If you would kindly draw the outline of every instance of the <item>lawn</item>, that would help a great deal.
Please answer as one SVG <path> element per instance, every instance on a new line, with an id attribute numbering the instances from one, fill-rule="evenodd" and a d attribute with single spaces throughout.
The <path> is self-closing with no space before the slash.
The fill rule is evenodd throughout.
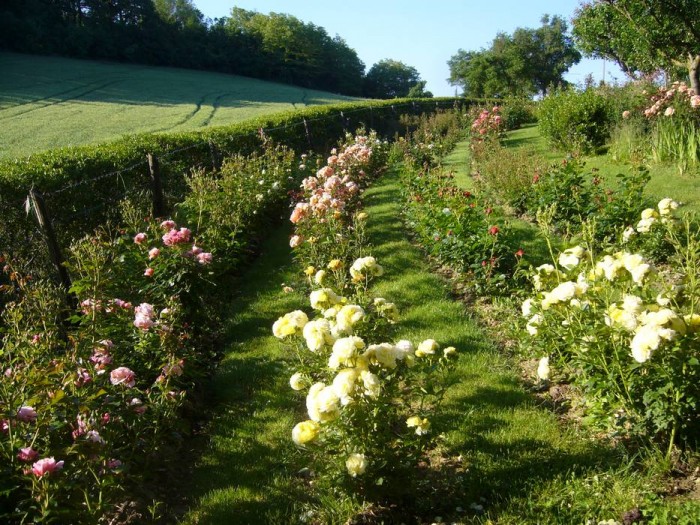
<path id="1" fill-rule="evenodd" d="M 232 75 L 189 70 L 28 55 L 1 52 L 0 60 L 0 159 L 21 156 L 59 147 L 98 143 L 134 133 L 183 131 L 234 123 L 265 114 L 291 110 L 309 105 L 328 104 L 352 99 L 344 96 Z"/>
<path id="2" fill-rule="evenodd" d="M 697 175 L 691 172 L 681 175 L 676 166 L 665 164 L 647 164 L 651 178 L 646 188 L 647 195 L 654 200 L 670 197 L 683 204 L 683 210 L 687 211 L 700 212 L 700 187 L 697 183 Z M 508 133 L 503 145 L 510 147 L 525 147 L 531 149 L 549 161 L 554 162 L 565 157 L 566 153 L 551 148 L 540 134 L 537 125 L 533 124 Z M 604 153 L 597 155 L 589 155 L 582 157 L 587 169 L 598 170 L 598 174 L 607 185 L 614 191 L 617 181 L 615 176 L 620 173 L 629 173 L 632 168 L 629 164 L 616 161 L 609 155 Z"/>

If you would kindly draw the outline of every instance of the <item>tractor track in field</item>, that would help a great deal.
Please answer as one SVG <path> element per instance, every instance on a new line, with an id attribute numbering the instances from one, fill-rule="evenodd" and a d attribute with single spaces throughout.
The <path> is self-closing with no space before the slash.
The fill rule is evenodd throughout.
<path id="1" fill-rule="evenodd" d="M 97 86 L 93 83 L 86 86 L 81 86 L 53 94 L 49 96 L 37 99 L 27 102 L 11 106 L 11 107 L 0 109 L 0 112 L 8 111 L 23 105 L 30 104 L 35 104 L 42 101 L 47 101 L 59 96 L 67 94 L 88 86 L 96 86 L 61 100 L 46 103 L 42 104 L 37 107 L 32 107 L 20 112 L 9 115 L 4 115 L 0 114 L 0 120 L 12 118 L 49 107 L 76 100 L 80 98 L 115 84 L 124 81 L 123 77 L 105 83 L 101 83 Z"/>
<path id="2" fill-rule="evenodd" d="M 223 98 L 235 95 L 232 93 L 223 93 L 216 97 L 212 105 L 212 109 L 209 115 L 208 115 L 200 126 L 201 127 L 207 127 L 211 122 L 220 106 L 220 103 Z"/>
<path id="3" fill-rule="evenodd" d="M 217 93 L 208 93 L 204 95 L 197 101 L 194 109 L 177 122 L 170 126 L 156 129 L 154 132 L 170 131 L 188 122 L 198 114 L 201 110 L 207 98 Z"/>

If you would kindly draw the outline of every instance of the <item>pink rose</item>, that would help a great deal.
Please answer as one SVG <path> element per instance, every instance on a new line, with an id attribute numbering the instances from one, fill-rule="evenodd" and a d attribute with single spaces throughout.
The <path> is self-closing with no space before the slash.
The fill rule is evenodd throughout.
<path id="1" fill-rule="evenodd" d="M 89 360 L 95 365 L 95 367 L 98 371 L 104 369 L 106 365 L 112 364 L 112 357 L 106 349 L 100 348 L 96 348 Z"/>
<path id="2" fill-rule="evenodd" d="M 160 250 L 157 248 L 153 248 L 148 251 L 149 260 L 153 260 L 154 259 L 160 255 Z"/>
<path id="3" fill-rule="evenodd" d="M 92 378 L 87 370 L 83 368 L 79 368 L 77 372 L 77 378 L 75 382 L 76 387 L 80 387 L 91 382 Z"/>
<path id="4" fill-rule="evenodd" d="M 176 223 L 172 220 L 165 220 L 160 225 L 162 229 L 166 230 L 170 230 L 176 227 Z"/>
<path id="5" fill-rule="evenodd" d="M 213 255 L 211 253 L 207 252 L 203 252 L 196 255 L 197 260 L 199 264 L 206 265 L 211 263 L 213 259 Z"/>
<path id="6" fill-rule="evenodd" d="M 116 459 L 111 459 L 107 461 L 107 467 L 111 469 L 117 469 L 121 467 L 122 466 L 122 462 L 120 460 Z"/>
<path id="7" fill-rule="evenodd" d="M 295 236 L 292 236 L 289 242 L 289 246 L 292 248 L 295 248 L 300 245 L 302 241 L 302 237 L 298 235 L 293 235 Z"/>
<path id="8" fill-rule="evenodd" d="M 123 385 L 130 388 L 135 386 L 135 373 L 127 367 L 118 367 L 110 372 L 110 380 L 113 385 Z"/>
<path id="9" fill-rule="evenodd" d="M 10 425 L 9 427 L 9 422 L 7 419 L 4 419 L 0 420 L 0 430 L 3 434 L 7 434 L 9 431 Z"/>
<path id="10" fill-rule="evenodd" d="M 37 418 L 37 412 L 33 407 L 29 406 L 22 406 L 17 413 L 17 417 L 20 421 L 25 422 L 34 422 Z"/>
<path id="11" fill-rule="evenodd" d="M 26 448 L 21 448 L 16 457 L 21 461 L 27 462 L 34 461 L 38 456 L 38 452 L 30 447 L 24 447 Z"/>
<path id="12" fill-rule="evenodd" d="M 64 461 L 57 461 L 52 457 L 42 459 L 33 464 L 32 471 L 34 475 L 40 478 L 45 475 L 50 474 L 63 468 Z"/>
<path id="13" fill-rule="evenodd" d="M 87 422 L 83 419 L 82 415 L 78 415 L 76 421 L 76 426 L 72 432 L 72 436 L 74 440 L 83 435 L 87 432 Z"/>
<path id="14" fill-rule="evenodd" d="M 149 267 L 144 272 L 144 276 L 148 277 L 152 277 L 154 274 L 154 269 Z"/>
<path id="15" fill-rule="evenodd" d="M 147 235 L 144 233 L 139 233 L 134 237 L 133 242 L 139 245 L 140 245 L 147 239 Z"/>
<path id="16" fill-rule="evenodd" d="M 93 443 L 100 444 L 104 444 L 105 442 L 98 432 L 94 430 L 91 430 L 86 433 L 86 439 L 91 442 Z"/>
<path id="17" fill-rule="evenodd" d="M 134 326 L 143 330 L 147 330 L 155 324 L 153 321 L 154 313 L 153 306 L 147 303 L 143 303 L 135 308 L 135 315 Z"/>
<path id="18" fill-rule="evenodd" d="M 668 117 L 673 115 L 675 113 L 675 109 L 673 107 L 669 107 L 665 110 L 664 115 Z"/>
<path id="19" fill-rule="evenodd" d="M 700 95 L 692 95 L 690 99 L 690 104 L 692 108 L 696 108 L 700 106 Z"/>

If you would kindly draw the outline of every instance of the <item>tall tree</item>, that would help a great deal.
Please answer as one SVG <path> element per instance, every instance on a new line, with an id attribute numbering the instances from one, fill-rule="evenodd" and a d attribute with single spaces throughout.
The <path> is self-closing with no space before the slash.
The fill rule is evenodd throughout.
<path id="1" fill-rule="evenodd" d="M 364 92 L 367 97 L 386 99 L 400 97 L 406 97 L 413 86 L 417 85 L 421 80 L 418 71 L 413 67 L 392 59 L 382 59 L 371 67 L 365 78 L 365 85 Z"/>
<path id="2" fill-rule="evenodd" d="M 573 21 L 573 34 L 579 46 L 587 55 L 614 60 L 627 73 L 633 75 L 637 72 L 650 73 L 659 69 L 671 70 L 681 67 L 686 69 L 694 94 L 700 94 L 700 0 L 595 0 L 581 5 L 577 11 Z"/>
<path id="3" fill-rule="evenodd" d="M 574 64 L 579 63 L 581 56 L 567 32 L 567 24 L 561 17 L 544 15 L 541 20 L 542 26 L 536 29 L 517 28 L 512 35 L 500 33 L 493 40 L 490 48 L 477 51 L 465 51 L 460 49 L 448 62 L 450 73 L 449 81 L 452 85 L 461 86 L 466 95 L 479 97 L 490 96 L 547 94 L 550 87 L 567 84 L 562 75 Z"/>

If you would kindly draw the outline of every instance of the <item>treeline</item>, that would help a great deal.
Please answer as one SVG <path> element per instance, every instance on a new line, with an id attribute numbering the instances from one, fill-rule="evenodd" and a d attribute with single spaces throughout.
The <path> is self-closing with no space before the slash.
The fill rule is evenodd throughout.
<path id="1" fill-rule="evenodd" d="M 0 48 L 19 52 L 127 62 L 208 70 L 253 77 L 354 96 L 364 95 L 365 65 L 340 36 L 330 37 L 324 28 L 300 20 L 290 15 L 271 13 L 267 15 L 234 7 L 229 17 L 208 19 L 188 0 L 3 0 L 0 4 Z"/>

